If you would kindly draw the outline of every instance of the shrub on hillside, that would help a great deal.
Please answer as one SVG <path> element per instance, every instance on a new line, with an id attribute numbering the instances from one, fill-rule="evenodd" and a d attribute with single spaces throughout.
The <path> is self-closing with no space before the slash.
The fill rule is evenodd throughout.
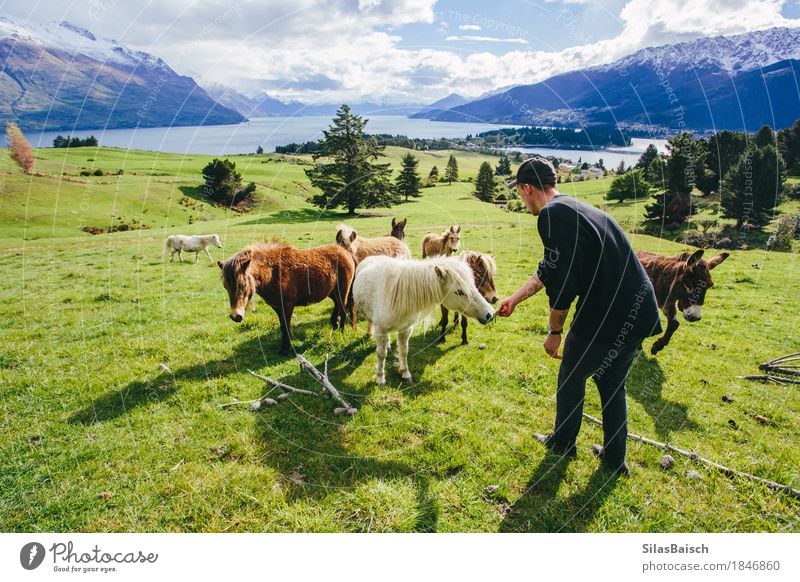
<path id="1" fill-rule="evenodd" d="M 626 199 L 645 199 L 651 196 L 652 186 L 644 179 L 644 175 L 642 171 L 637 169 L 625 173 L 615 178 L 612 182 L 605 196 L 607 200 L 615 200 L 620 202 Z"/>
<path id="2" fill-rule="evenodd" d="M 797 239 L 800 232 L 800 215 L 788 215 L 780 218 L 777 222 L 775 231 L 769 238 L 767 244 L 767 250 L 774 251 L 791 252 L 793 241 Z"/>
<path id="3" fill-rule="evenodd" d="M 17 125 L 11 121 L 6 124 L 6 139 L 10 152 L 10 156 L 24 172 L 28 174 L 32 173 L 35 161 L 35 156 L 32 148 L 30 144 L 26 139 Z"/>
<path id="4" fill-rule="evenodd" d="M 203 192 L 207 197 L 216 202 L 228 206 L 239 206 L 251 202 L 257 186 L 252 182 L 242 188 L 241 173 L 236 171 L 236 164 L 227 159 L 221 160 L 215 158 L 203 168 L 202 173 L 204 181 Z"/>

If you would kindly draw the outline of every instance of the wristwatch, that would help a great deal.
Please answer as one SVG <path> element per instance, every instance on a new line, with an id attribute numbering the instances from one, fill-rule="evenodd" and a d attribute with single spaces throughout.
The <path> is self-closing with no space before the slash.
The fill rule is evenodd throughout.
<path id="1" fill-rule="evenodd" d="M 556 330 L 552 328 L 549 322 L 548 323 L 547 327 L 548 329 L 548 334 L 553 335 L 561 335 L 563 331 L 563 328 L 559 330 Z"/>

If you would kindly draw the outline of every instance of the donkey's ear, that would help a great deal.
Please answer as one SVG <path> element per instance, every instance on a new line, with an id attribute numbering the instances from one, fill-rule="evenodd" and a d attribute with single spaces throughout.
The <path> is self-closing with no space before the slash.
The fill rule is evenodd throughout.
<path id="1" fill-rule="evenodd" d="M 398 225 L 399 225 L 401 229 L 405 227 L 407 223 L 407 218 L 406 218 L 399 222 Z"/>
<path id="2" fill-rule="evenodd" d="M 704 253 L 703 248 L 694 252 L 687 260 L 687 264 L 688 268 L 692 268 L 697 265 L 697 264 L 701 259 Z"/>
<path id="3" fill-rule="evenodd" d="M 358 236 L 356 231 L 354 230 L 353 230 L 350 235 L 350 242 L 354 242 L 357 237 Z"/>
<path id="4" fill-rule="evenodd" d="M 730 255 L 729 253 L 723 252 L 708 261 L 708 266 L 709 270 L 714 268 L 727 259 Z"/>
<path id="5" fill-rule="evenodd" d="M 446 277 L 446 271 L 439 266 L 437 265 L 436 264 L 435 269 L 436 274 L 440 279 L 444 280 Z"/>
<path id="6" fill-rule="evenodd" d="M 395 218 L 393 216 L 391 224 L 393 228 L 397 226 L 397 223 Z"/>
<path id="7" fill-rule="evenodd" d="M 460 233 L 461 231 L 461 226 L 459 225 L 455 225 L 455 231 L 456 233 Z"/>
<path id="8" fill-rule="evenodd" d="M 217 261 L 217 264 L 220 269 L 223 269 L 224 265 L 223 265 L 222 261 Z"/>

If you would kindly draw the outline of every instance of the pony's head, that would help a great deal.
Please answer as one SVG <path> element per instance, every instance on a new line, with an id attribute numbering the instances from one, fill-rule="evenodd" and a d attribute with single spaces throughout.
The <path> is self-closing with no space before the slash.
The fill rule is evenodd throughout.
<path id="1" fill-rule="evenodd" d="M 441 286 L 443 297 L 442 304 L 448 309 L 476 319 L 482 324 L 490 322 L 494 316 L 494 310 L 475 285 L 474 278 L 472 271 L 466 263 L 455 259 L 450 259 L 447 263 L 441 262 L 435 265 L 435 271 Z"/>
<path id="2" fill-rule="evenodd" d="M 250 251 L 243 251 L 225 262 L 217 261 L 222 273 L 223 284 L 229 296 L 230 308 L 230 318 L 237 323 L 243 320 L 247 306 L 256 288 L 255 280 L 250 272 L 251 256 Z"/>
<path id="3" fill-rule="evenodd" d="M 391 236 L 398 239 L 398 240 L 403 241 L 404 237 L 404 229 L 407 223 L 407 218 L 402 220 L 398 222 L 395 218 L 392 218 L 392 227 L 390 235 Z"/>
<path id="4" fill-rule="evenodd" d="M 351 227 L 347 225 L 340 225 L 337 227 L 336 242 L 342 247 L 351 252 L 356 252 L 353 246 L 358 236 L 357 232 Z"/>
<path id="5" fill-rule="evenodd" d="M 460 241 L 461 225 L 452 225 L 444 234 L 445 243 L 446 249 L 451 254 L 457 252 L 460 246 Z"/>
<path id="6" fill-rule="evenodd" d="M 469 265 L 473 272 L 475 285 L 486 300 L 493 304 L 497 302 L 499 298 L 493 278 L 496 270 L 496 263 L 494 259 L 491 255 L 478 253 L 471 251 L 466 251 L 462 253 L 461 258 Z"/>
<path id="7" fill-rule="evenodd" d="M 222 243 L 221 245 L 220 237 L 216 234 L 212 234 L 212 241 L 214 245 L 218 248 L 222 248 Z"/>
<path id="8" fill-rule="evenodd" d="M 687 321 L 692 322 L 700 320 L 702 316 L 702 309 L 707 290 L 714 285 L 710 271 L 728 258 L 729 253 L 724 252 L 707 261 L 702 258 L 704 251 L 700 249 L 687 257 L 685 263 L 681 264 L 673 282 L 671 294 L 677 298 L 678 307 Z"/>

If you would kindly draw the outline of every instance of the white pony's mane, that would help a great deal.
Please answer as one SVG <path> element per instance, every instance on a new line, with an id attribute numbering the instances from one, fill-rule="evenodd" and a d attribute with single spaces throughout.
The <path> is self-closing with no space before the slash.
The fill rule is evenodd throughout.
<path id="1" fill-rule="evenodd" d="M 384 282 L 387 295 L 392 305 L 400 312 L 408 313 L 426 311 L 433 308 L 440 303 L 443 297 L 441 281 L 436 271 L 437 267 L 454 277 L 462 285 L 467 288 L 474 284 L 471 271 L 466 263 L 454 258 L 442 257 L 435 257 L 422 260 L 404 259 L 393 259 L 391 268 L 386 269 Z"/>

